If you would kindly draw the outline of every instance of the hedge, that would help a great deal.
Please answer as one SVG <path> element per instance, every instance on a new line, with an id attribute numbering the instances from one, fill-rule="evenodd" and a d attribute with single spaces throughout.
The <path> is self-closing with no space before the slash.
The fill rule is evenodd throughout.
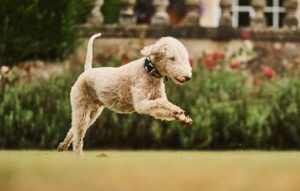
<path id="1" fill-rule="evenodd" d="M 39 0 L 2 0 L 0 8 L 0 65 L 12 65 L 20 61 L 36 59 L 58 59 L 63 58 L 73 51 L 78 41 L 78 33 L 74 32 L 77 26 L 85 22 L 93 6 L 94 0 L 61 0 L 57 1 Z"/>
<path id="2" fill-rule="evenodd" d="M 183 108 L 195 122 L 189 127 L 183 126 L 177 122 L 163 122 L 144 115 L 133 114 L 127 115 L 117 114 L 106 109 L 97 121 L 87 132 L 85 140 L 87 148 L 157 148 L 180 149 L 251 149 L 255 148 L 266 149 L 296 149 L 300 147 L 300 78 L 298 74 L 284 76 L 262 77 L 260 83 L 250 84 L 247 79 L 250 74 L 246 69 L 239 68 L 231 69 L 224 62 L 222 67 L 209 68 L 200 61 L 193 67 L 193 79 L 184 86 L 175 85 L 171 80 L 166 82 L 167 94 L 170 100 Z M 79 73 L 74 73 L 67 71 L 61 76 L 54 77 L 49 80 L 42 80 L 27 84 L 21 83 L 6 84 L 2 90 L 0 96 L 0 148 L 14 149 L 23 148 L 54 149 L 64 137 L 71 124 L 71 113 L 69 97 L 69 92 Z M 108 65 L 116 65 L 120 62 L 115 59 Z"/>

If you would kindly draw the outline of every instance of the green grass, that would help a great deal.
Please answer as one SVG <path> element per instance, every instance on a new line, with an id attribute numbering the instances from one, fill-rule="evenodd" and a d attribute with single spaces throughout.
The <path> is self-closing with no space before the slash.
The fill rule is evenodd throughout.
<path id="1" fill-rule="evenodd" d="M 154 191 L 160 190 L 167 191 L 195 190 L 216 191 L 251 191 L 255 190 L 290 191 L 296 191 L 300 190 L 300 152 L 293 151 L 285 152 L 245 151 L 208 152 L 202 151 L 87 151 L 82 159 L 77 157 L 71 152 L 59 153 L 55 151 L 0 151 L 0 191 L 21 190 L 40 191 L 61 190 L 112 191 L 116 190 L 125 191 L 145 191 L 149 190 Z"/>

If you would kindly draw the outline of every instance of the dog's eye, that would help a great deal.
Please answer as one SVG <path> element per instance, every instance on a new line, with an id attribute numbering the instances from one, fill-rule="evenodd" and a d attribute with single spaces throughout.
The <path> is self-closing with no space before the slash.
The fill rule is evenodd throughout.
<path id="1" fill-rule="evenodd" d="M 175 57 L 172 57 L 168 59 L 171 59 L 169 60 L 175 61 Z"/>

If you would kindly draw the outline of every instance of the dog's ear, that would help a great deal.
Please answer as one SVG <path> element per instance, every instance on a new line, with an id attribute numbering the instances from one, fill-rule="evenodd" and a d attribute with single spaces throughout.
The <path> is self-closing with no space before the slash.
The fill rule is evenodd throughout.
<path id="1" fill-rule="evenodd" d="M 165 49 L 165 46 L 164 46 L 160 44 L 156 44 L 148 46 L 147 46 L 142 49 L 141 52 L 141 53 L 143 56 L 158 55 L 163 53 Z"/>
<path id="2" fill-rule="evenodd" d="M 141 51 L 141 54 L 144 56 L 148 56 L 152 55 L 152 53 L 154 45 L 152 45 L 144 47 Z"/>

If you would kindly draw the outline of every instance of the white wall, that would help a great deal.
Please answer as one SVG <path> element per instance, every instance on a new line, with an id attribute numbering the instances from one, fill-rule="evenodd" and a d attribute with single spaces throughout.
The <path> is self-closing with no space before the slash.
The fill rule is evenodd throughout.
<path id="1" fill-rule="evenodd" d="M 219 1 L 221 0 L 201 0 L 202 3 L 204 7 L 204 12 L 201 18 L 200 23 L 201 26 L 210 27 L 217 27 L 219 22 L 219 19 L 221 11 L 219 5 Z"/>

